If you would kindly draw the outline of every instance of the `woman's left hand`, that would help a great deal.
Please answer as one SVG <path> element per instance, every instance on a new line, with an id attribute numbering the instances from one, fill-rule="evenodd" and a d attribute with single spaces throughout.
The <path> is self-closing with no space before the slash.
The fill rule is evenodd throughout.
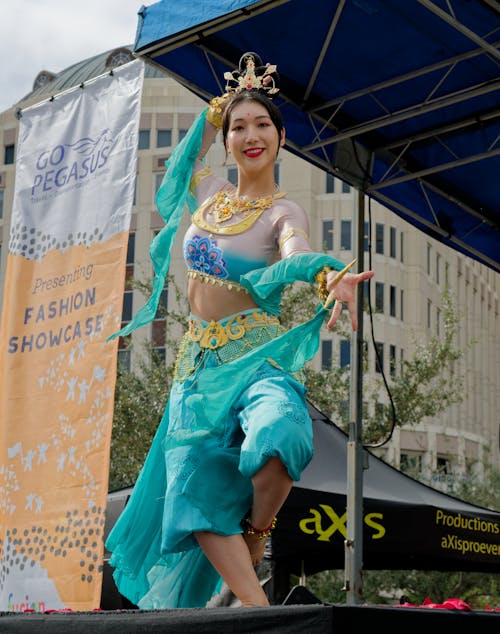
<path id="1" fill-rule="evenodd" d="M 327 290 L 334 295 L 335 302 L 327 326 L 330 330 L 341 314 L 343 302 L 347 304 L 353 331 L 356 331 L 358 323 L 356 308 L 356 289 L 358 284 L 370 279 L 374 276 L 374 271 L 366 271 L 356 274 L 347 273 L 344 277 L 335 283 L 336 271 L 330 271 L 327 276 Z"/>

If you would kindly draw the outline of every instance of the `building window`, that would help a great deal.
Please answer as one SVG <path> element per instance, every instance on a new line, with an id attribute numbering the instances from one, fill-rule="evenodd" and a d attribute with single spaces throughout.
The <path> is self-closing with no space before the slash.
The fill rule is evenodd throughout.
<path id="1" fill-rule="evenodd" d="M 375 349 L 376 353 L 375 362 L 375 369 L 377 373 L 382 373 L 384 365 L 384 346 L 383 342 L 375 342 Z"/>
<path id="2" fill-rule="evenodd" d="M 227 168 L 227 180 L 235 186 L 237 186 L 238 182 L 238 171 L 237 167 L 233 166 Z"/>
<path id="3" fill-rule="evenodd" d="M 324 220 L 322 223 L 322 240 L 323 250 L 328 251 L 332 251 L 334 247 L 334 225 L 333 220 Z"/>
<path id="4" fill-rule="evenodd" d="M 148 129 L 141 129 L 143 130 L 139 130 L 138 145 L 138 149 L 141 150 L 149 149 L 150 145 L 150 130 Z"/>
<path id="5" fill-rule="evenodd" d="M 5 146 L 4 161 L 5 164 L 13 164 L 14 162 L 15 148 L 14 144 L 10 144 Z"/>
<path id="6" fill-rule="evenodd" d="M 395 258 L 396 258 L 396 228 L 394 227 L 390 227 L 390 257 Z"/>
<path id="7" fill-rule="evenodd" d="M 166 356 L 166 324 L 165 320 L 160 318 L 153 321 L 152 326 L 151 337 L 153 353 L 153 360 L 164 363 Z"/>
<path id="8" fill-rule="evenodd" d="M 130 372 L 131 366 L 131 352 L 129 348 L 130 340 L 130 335 L 125 337 L 119 337 L 118 346 L 118 353 L 117 364 L 119 372 Z"/>
<path id="9" fill-rule="evenodd" d="M 409 452 L 401 452 L 400 457 L 400 470 L 407 474 L 412 475 L 416 475 L 422 472 L 422 455 L 417 453 Z"/>
<path id="10" fill-rule="evenodd" d="M 107 68 L 111 67 L 113 68 L 124 64 L 129 62 L 134 59 L 132 52 L 125 48 L 121 48 L 113 51 L 108 57 L 105 64 Z"/>
<path id="11" fill-rule="evenodd" d="M 334 193 L 335 189 L 335 178 L 332 173 L 327 173 L 326 176 L 326 194 L 330 194 Z"/>
<path id="12" fill-rule="evenodd" d="M 340 342 L 340 367 L 343 368 L 350 365 L 350 341 L 346 339 L 342 339 Z"/>
<path id="13" fill-rule="evenodd" d="M 390 343 L 389 352 L 390 374 L 393 378 L 395 377 L 396 373 L 396 346 Z"/>
<path id="14" fill-rule="evenodd" d="M 352 246 L 351 229 L 351 224 L 352 226 L 351 220 L 341 220 L 341 243 L 340 247 L 344 250 L 351 250 Z"/>
<path id="15" fill-rule="evenodd" d="M 440 255 L 438 254 L 436 254 L 436 282 L 439 286 L 440 280 Z"/>
<path id="16" fill-rule="evenodd" d="M 396 287 L 392 285 L 390 285 L 390 316 L 392 317 L 396 317 Z"/>
<path id="17" fill-rule="evenodd" d="M 274 178 L 275 182 L 279 187 L 280 181 L 280 164 L 277 162 L 275 162 L 274 167 Z"/>
<path id="18" fill-rule="evenodd" d="M 133 299 L 133 290 L 125 290 L 123 299 L 122 318 L 122 322 L 126 323 L 131 321 L 132 317 Z"/>
<path id="19" fill-rule="evenodd" d="M 403 262 L 404 260 L 404 235 L 402 231 L 400 234 L 400 261 Z"/>
<path id="20" fill-rule="evenodd" d="M 132 319 L 133 301 L 133 291 L 129 287 L 129 281 L 133 278 L 134 272 L 135 248 L 135 233 L 131 232 L 128 237 L 126 260 L 126 279 L 122 312 L 122 322 L 127 323 Z"/>
<path id="21" fill-rule="evenodd" d="M 321 365 L 322 369 L 327 370 L 331 369 L 332 363 L 332 340 L 322 340 L 321 345 Z"/>
<path id="22" fill-rule="evenodd" d="M 155 175 L 154 194 L 158 191 L 162 184 L 165 173 L 166 172 L 156 172 Z"/>
<path id="23" fill-rule="evenodd" d="M 155 321 L 160 319 L 164 320 L 168 307 L 168 285 L 162 291 L 160 296 L 158 305 L 157 310 L 155 316 Z"/>
<path id="24" fill-rule="evenodd" d="M 157 129 L 157 142 L 156 147 L 170 147 L 172 143 L 172 129 Z"/>
<path id="25" fill-rule="evenodd" d="M 33 85 L 33 90 L 37 90 L 37 89 L 47 85 L 55 78 L 54 74 L 47 71 L 42 70 L 38 74 L 35 79 Z"/>
<path id="26" fill-rule="evenodd" d="M 405 290 L 401 289 L 400 294 L 400 317 L 401 321 L 404 321 L 404 291 Z"/>
<path id="27" fill-rule="evenodd" d="M 384 225 L 379 223 L 376 223 L 376 253 L 379 254 L 384 254 Z"/>
<path id="28" fill-rule="evenodd" d="M 431 326 L 431 320 L 432 304 L 430 300 L 427 300 L 427 326 L 430 330 Z"/>
<path id="29" fill-rule="evenodd" d="M 442 456 L 438 456 L 436 465 L 438 474 L 443 475 L 452 475 L 451 462 L 449 458 Z"/>
<path id="30" fill-rule="evenodd" d="M 364 310 L 368 310 L 369 306 L 369 300 L 370 284 L 369 280 L 365 280 L 367 281 L 362 282 L 363 286 L 362 294 L 363 302 L 363 308 Z"/>
<path id="31" fill-rule="evenodd" d="M 427 274 L 430 275 L 431 267 L 431 246 L 428 242 L 427 247 L 426 255 L 427 254 L 426 262 Z"/>
<path id="32" fill-rule="evenodd" d="M 343 181 L 342 182 L 342 193 L 347 193 L 347 194 L 351 192 L 351 188 L 349 184 Z"/>
<path id="33" fill-rule="evenodd" d="M 126 263 L 127 265 L 132 264 L 133 266 L 135 259 L 135 233 L 129 233 L 127 248 L 127 252 Z"/>
<path id="34" fill-rule="evenodd" d="M 376 311 L 383 313 L 384 311 L 384 282 L 376 282 L 375 289 L 375 305 Z"/>
<path id="35" fill-rule="evenodd" d="M 161 366 L 165 365 L 166 361 L 166 347 L 164 346 L 153 347 L 152 361 L 155 363 L 159 366 Z"/>
<path id="36" fill-rule="evenodd" d="M 0 190 L 0 219 L 4 218 L 3 217 L 4 199 L 4 190 Z"/>
<path id="37" fill-rule="evenodd" d="M 188 131 L 187 129 L 179 129 L 178 132 L 178 142 L 182 141 L 182 140 L 186 135 Z"/>
<path id="38" fill-rule="evenodd" d="M 441 311 L 439 307 L 436 310 L 436 328 L 437 336 L 439 337 L 441 334 Z"/>

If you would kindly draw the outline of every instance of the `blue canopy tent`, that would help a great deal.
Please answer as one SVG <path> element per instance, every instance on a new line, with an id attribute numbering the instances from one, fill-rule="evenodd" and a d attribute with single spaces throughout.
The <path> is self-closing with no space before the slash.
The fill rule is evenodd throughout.
<path id="1" fill-rule="evenodd" d="M 277 63 L 281 79 L 281 108 L 287 128 L 287 149 L 356 186 L 423 231 L 498 271 L 499 261 L 500 192 L 498 186 L 500 171 L 500 7 L 497 1 L 435 0 L 322 0 L 312 3 L 308 0 L 205 0 L 195 6 L 189 0 L 163 1 L 141 8 L 135 52 L 164 68 L 194 92 L 205 99 L 223 93 L 223 72 L 234 69 L 243 51 L 256 50 L 265 62 Z"/>
<path id="2" fill-rule="evenodd" d="M 164 0 L 140 9 L 135 53 L 169 71 L 178 81 L 206 100 L 223 92 L 222 74 L 234 68 L 243 52 L 256 51 L 265 62 L 277 64 L 281 80 L 280 105 L 286 125 L 288 150 L 357 187 L 427 234 L 499 272 L 500 195 L 498 185 L 500 164 L 500 4 L 494 0 L 316 0 L 205 0 L 195 5 L 189 0 Z M 361 361 L 363 334 L 361 326 L 353 342 L 352 390 L 348 452 L 348 533 L 346 543 L 346 580 L 348 603 L 361 601 L 362 498 Z M 364 195 L 358 196 L 358 266 L 363 266 Z"/>

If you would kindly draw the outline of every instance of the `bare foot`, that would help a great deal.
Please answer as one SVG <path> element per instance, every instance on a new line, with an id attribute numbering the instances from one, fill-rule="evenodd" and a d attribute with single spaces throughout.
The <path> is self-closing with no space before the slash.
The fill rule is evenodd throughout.
<path id="1" fill-rule="evenodd" d="M 256 565 L 263 559 L 266 543 L 266 539 L 261 539 L 256 535 L 250 535 L 244 532 L 243 537 L 248 547 L 253 567 Z"/>

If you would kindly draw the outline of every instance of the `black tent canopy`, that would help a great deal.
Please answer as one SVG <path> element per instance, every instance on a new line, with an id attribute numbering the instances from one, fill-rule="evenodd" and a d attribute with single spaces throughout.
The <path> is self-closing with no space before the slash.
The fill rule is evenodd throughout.
<path id="1" fill-rule="evenodd" d="M 368 470 L 364 479 L 364 569 L 419 569 L 500 572 L 500 513 L 470 504 L 425 485 L 393 468 L 367 451 Z M 309 412 L 313 421 L 314 439 L 314 456 L 299 482 L 295 484 L 279 515 L 278 523 L 273 533 L 270 554 L 273 561 L 295 574 L 300 574 L 303 570 L 308 574 L 330 569 L 341 569 L 344 564 L 344 546 L 346 517 L 347 465 L 347 436 L 313 405 L 308 403 Z M 106 529 L 107 534 L 126 504 L 133 488 L 129 487 L 109 494 L 108 499 Z"/>
<path id="2" fill-rule="evenodd" d="M 500 572 L 500 513 L 470 504 L 425 485 L 393 468 L 370 452 L 366 452 L 369 467 L 363 479 L 363 556 L 365 569 L 391 569 L 448 570 Z M 325 416 L 309 403 L 309 411 L 314 423 L 314 458 L 292 490 L 280 513 L 278 523 L 272 537 L 272 559 L 294 574 L 312 574 L 323 570 L 344 568 L 344 542 L 346 535 L 347 447 L 347 436 Z"/>

